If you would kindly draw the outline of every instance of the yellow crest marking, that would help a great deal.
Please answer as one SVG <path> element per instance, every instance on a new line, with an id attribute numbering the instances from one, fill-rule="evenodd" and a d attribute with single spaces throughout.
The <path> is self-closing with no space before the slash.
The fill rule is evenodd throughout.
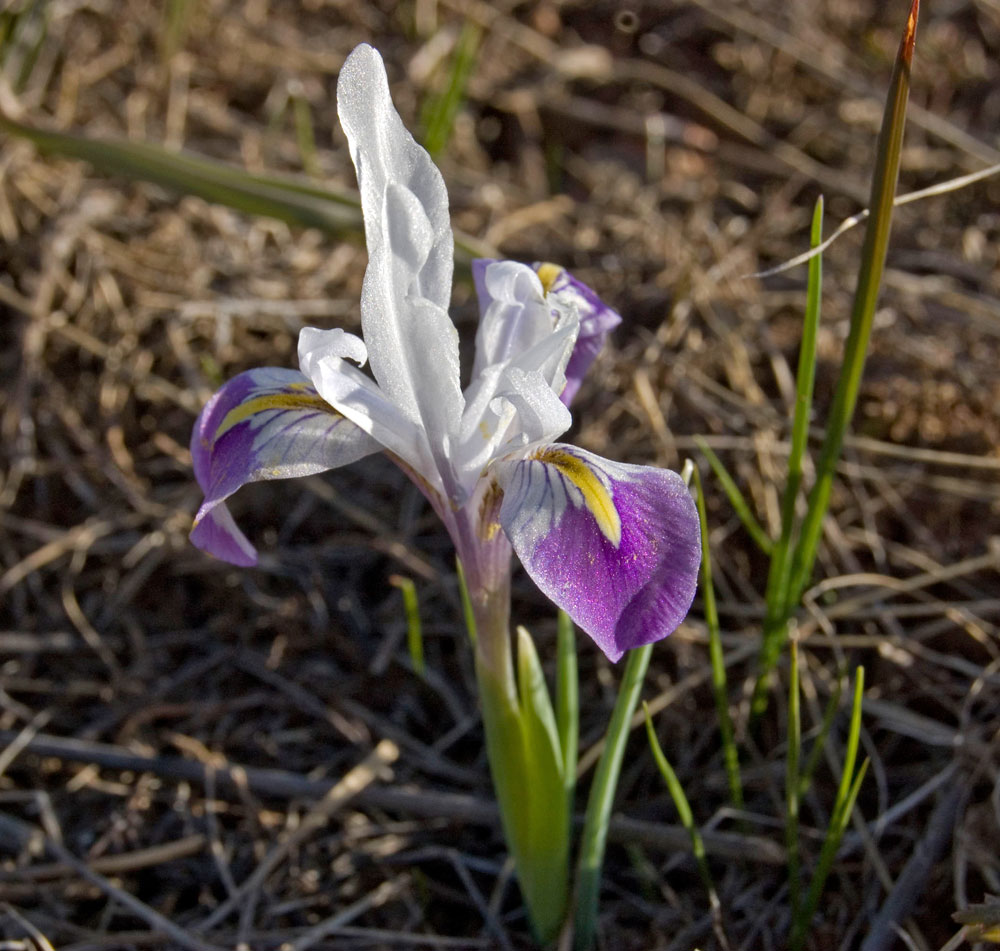
<path id="1" fill-rule="evenodd" d="M 313 410 L 335 415 L 339 415 L 330 405 L 317 394 L 306 392 L 299 393 L 287 392 L 279 392 L 252 398 L 236 406 L 227 414 L 214 434 L 214 439 L 217 440 L 229 430 L 257 413 L 269 410 Z"/>
<path id="2" fill-rule="evenodd" d="M 560 450 L 544 450 L 535 457 L 542 462 L 552 465 L 574 485 L 581 491 L 586 506 L 593 516 L 601 532 L 617 548 L 621 540 L 621 521 L 609 491 L 590 467 L 578 457 Z"/>
<path id="3" fill-rule="evenodd" d="M 544 293 L 548 295 L 551 291 L 555 283 L 562 274 L 564 269 L 558 265 L 550 263 L 541 263 L 537 269 L 537 275 L 542 285 Z"/>

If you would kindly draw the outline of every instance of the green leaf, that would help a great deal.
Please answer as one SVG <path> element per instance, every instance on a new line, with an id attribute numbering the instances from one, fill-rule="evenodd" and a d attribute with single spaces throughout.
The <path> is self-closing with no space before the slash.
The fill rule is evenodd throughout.
<path id="1" fill-rule="evenodd" d="M 808 790 L 826 742 L 833 725 L 834 720 L 840 704 L 845 676 L 841 673 L 835 684 L 825 710 L 819 733 L 814 742 L 805 766 L 801 771 L 800 780 L 800 795 L 804 795 Z"/>
<path id="2" fill-rule="evenodd" d="M 518 692 L 516 698 L 477 653 L 477 672 L 491 773 L 505 833 L 531 923 L 538 939 L 544 943 L 554 938 L 565 919 L 568 895 L 570 816 L 563 775 L 563 759 L 559 749 L 554 713 L 534 646 L 524 628 L 518 630 Z"/>
<path id="3" fill-rule="evenodd" d="M 703 841 L 695 824 L 689 802 L 676 774 L 664 753 L 656 735 L 650 715 L 648 705 L 644 703 L 644 708 L 647 736 L 652 753 L 676 808 L 681 822 L 689 835 L 700 876 L 709 894 L 713 912 L 719 908 L 719 904 L 713 881 L 707 862 Z"/>
<path id="4" fill-rule="evenodd" d="M 799 855 L 799 809 L 802 792 L 800 772 L 801 736 L 801 723 L 798 654 L 797 643 L 793 640 L 790 647 L 788 709 L 788 732 L 785 787 L 786 801 L 785 841 L 788 858 L 788 866 L 791 914 L 793 921 L 798 919 L 801 902 L 801 889 Z"/>
<path id="5" fill-rule="evenodd" d="M 566 796 L 565 765 L 551 700 L 533 641 L 524 627 L 517 627 L 518 684 L 525 755 L 524 785 L 518 794 L 530 811 L 528 841 L 522 845 L 518 874 L 532 911 L 532 919 L 541 938 L 546 941 L 555 936 L 565 919 L 569 890 L 569 849 L 571 830 L 570 799 Z"/>
<path id="6" fill-rule="evenodd" d="M 816 870 L 813 875 L 806 901 L 793 920 L 790 941 L 791 951 L 799 951 L 804 945 L 806 935 L 814 915 L 852 812 L 868 766 L 867 760 L 855 774 L 855 765 L 859 742 L 864 684 L 864 669 L 859 667 L 856 672 L 855 688 L 843 768 L 830 822 L 827 829 Z"/>
<path id="7" fill-rule="evenodd" d="M 751 710 L 761 713 L 766 705 L 766 692 L 771 673 L 787 637 L 789 616 L 796 603 L 790 588 L 791 562 L 791 547 L 795 526 L 795 510 L 803 475 L 803 462 L 806 452 L 815 376 L 816 351 L 821 305 L 822 275 L 822 255 L 818 254 L 808 262 L 807 300 L 796 379 L 796 397 L 792 430 L 792 439 L 781 511 L 781 532 L 771 556 L 765 599 L 766 609 L 758 676 Z M 822 241 L 823 200 L 820 196 L 815 205 L 811 233 L 811 247 L 818 248 Z"/>
<path id="8" fill-rule="evenodd" d="M 595 937 L 601 875 L 611 811 L 632 720 L 650 660 L 652 645 L 646 645 L 628 652 L 625 670 L 608 730 L 604 749 L 596 769 L 586 811 L 578 862 L 575 898 L 575 948 L 579 951 L 589 951 Z"/>
<path id="9" fill-rule="evenodd" d="M 566 613 L 560 609 L 557 624 L 557 655 L 556 712 L 560 748 L 562 752 L 564 776 L 567 796 L 571 809 L 575 790 L 579 737 L 579 715 L 578 672 L 575 630 L 572 621 Z"/>
<path id="10" fill-rule="evenodd" d="M 308 179 L 284 175 L 256 175 L 234 166 L 185 152 L 175 152 L 153 144 L 118 140 L 93 139 L 83 135 L 35 128 L 0 114 L 0 131 L 28 139 L 41 150 L 88 162 L 102 173 L 150 182 L 180 194 L 192 195 L 249 214 L 268 216 L 298 227 L 313 227 L 340 239 L 363 240 L 363 223 L 358 193 L 343 190 L 339 191 L 317 185 Z M 456 231 L 456 260 L 467 265 L 474 257 L 497 257 L 495 249 Z"/>
<path id="11" fill-rule="evenodd" d="M 101 172 L 149 182 L 179 193 L 191 195 L 247 213 L 269 216 L 293 225 L 317 228 L 340 237 L 360 234 L 362 227 L 360 201 L 356 194 L 323 189 L 305 179 L 274 175 L 254 175 L 237 167 L 184 152 L 175 152 L 147 143 L 89 138 L 82 135 L 38 129 L 0 115 L 0 130 L 31 140 L 40 150 L 86 161 Z"/>
<path id="12" fill-rule="evenodd" d="M 319 165 L 311 112 L 308 100 L 301 94 L 296 93 L 292 97 L 293 118 L 298 146 L 303 168 L 307 175 L 314 179 L 319 178 Z"/>

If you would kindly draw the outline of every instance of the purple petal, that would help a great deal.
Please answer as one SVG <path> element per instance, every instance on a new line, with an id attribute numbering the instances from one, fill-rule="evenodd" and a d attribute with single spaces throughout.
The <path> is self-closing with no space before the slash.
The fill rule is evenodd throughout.
<path id="1" fill-rule="evenodd" d="M 568 406 L 577 393 L 584 377 L 603 346 L 609 333 L 622 322 L 620 315 L 605 304 L 591 288 L 579 281 L 558 265 L 536 262 L 533 266 L 541 281 L 548 297 L 562 305 L 575 307 L 580 317 L 580 329 L 576 344 L 566 370 L 567 383 L 559 398 Z"/>
<path id="2" fill-rule="evenodd" d="M 235 524 L 223 501 L 245 484 L 256 481 L 304 476 L 347 464 L 382 448 L 378 443 L 346 419 L 321 398 L 306 377 L 295 370 L 264 368 L 244 372 L 223 386 L 206 405 L 197 419 L 190 444 L 195 475 L 206 497 L 196 517 L 190 540 L 198 547 L 222 559 L 243 566 L 256 564 L 256 551 Z"/>
<path id="3" fill-rule="evenodd" d="M 517 461 L 498 467 L 498 480 L 504 493 L 499 519 L 521 561 L 540 589 L 586 631 L 611 661 L 617 661 L 626 650 L 667 637 L 686 616 L 694 596 L 701 556 L 699 524 L 695 505 L 681 477 L 668 470 L 615 463 L 570 446 L 555 444 Z"/>
<path id="4" fill-rule="evenodd" d="M 251 567 L 257 563 L 257 551 L 237 526 L 225 502 L 219 502 L 196 522 L 189 538 L 196 547 L 232 564 L 242 567 Z"/>

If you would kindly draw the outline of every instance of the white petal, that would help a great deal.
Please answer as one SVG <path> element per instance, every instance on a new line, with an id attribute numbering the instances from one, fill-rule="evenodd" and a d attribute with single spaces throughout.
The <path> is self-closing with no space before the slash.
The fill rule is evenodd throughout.
<path id="1" fill-rule="evenodd" d="M 510 367 L 504 375 L 506 387 L 498 393 L 498 399 L 512 403 L 517 411 L 517 423 L 518 435 L 523 436 L 522 445 L 550 442 L 567 430 L 573 421 L 568 409 L 559 399 L 546 378 L 541 372 Z"/>
<path id="2" fill-rule="evenodd" d="M 309 327 L 301 329 L 298 341 L 298 356 L 301 371 L 308 376 L 312 376 L 310 368 L 316 366 L 319 360 L 325 357 L 332 358 L 347 358 L 362 367 L 367 361 L 367 347 L 362 339 L 339 328 L 325 330 Z"/>
<path id="3" fill-rule="evenodd" d="M 362 295 L 362 326 L 373 375 L 387 398 L 423 422 L 436 457 L 442 460 L 450 434 L 457 430 L 463 404 L 459 380 L 458 334 L 447 313 L 453 272 L 453 243 L 445 184 L 427 153 L 406 130 L 391 101 L 385 71 L 378 52 L 362 44 L 347 58 L 338 80 L 338 109 L 358 175 L 370 259 Z"/>
<path id="4" fill-rule="evenodd" d="M 496 261 L 488 264 L 482 274 L 481 282 L 481 304 L 485 303 L 476 337 L 476 352 L 473 374 L 475 378 L 487 365 L 508 362 L 552 332 L 553 322 L 550 306 L 545 302 L 543 288 L 536 274 L 529 266 L 511 261 Z"/>
<path id="5" fill-rule="evenodd" d="M 423 428 L 412 413 L 408 414 L 385 395 L 381 388 L 345 359 L 357 360 L 364 357 L 364 344 L 359 338 L 339 330 L 323 331 L 305 327 L 300 334 L 299 347 L 300 367 L 324 400 L 385 448 L 399 457 L 437 489 L 442 485 Z"/>

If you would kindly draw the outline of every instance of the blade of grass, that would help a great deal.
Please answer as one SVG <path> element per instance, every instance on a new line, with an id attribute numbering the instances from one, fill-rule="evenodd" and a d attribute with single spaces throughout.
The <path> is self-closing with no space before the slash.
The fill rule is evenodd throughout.
<path id="1" fill-rule="evenodd" d="M 868 766 L 867 759 L 855 775 L 854 771 L 859 742 L 864 684 L 864 669 L 859 667 L 856 672 L 854 694 L 843 768 L 830 821 L 824 839 L 819 861 L 811 881 L 805 904 L 800 908 L 798 916 L 793 919 L 790 946 L 791 951 L 800 951 L 823 891 Z"/>
<path id="2" fill-rule="evenodd" d="M 824 711 L 824 716 L 818 736 L 814 742 L 805 766 L 800 775 L 800 796 L 805 795 L 811 784 L 812 777 L 818 764 L 834 721 L 842 696 L 844 677 L 842 673 L 837 681 Z"/>
<path id="3" fill-rule="evenodd" d="M 181 194 L 189 194 L 250 214 L 269 216 L 298 227 L 314 227 L 338 238 L 363 239 L 363 224 L 358 193 L 324 188 L 307 179 L 278 175 L 254 175 L 234 166 L 187 153 L 171 151 L 149 143 L 94 139 L 78 134 L 46 130 L 27 125 L 0 114 L 0 131 L 28 139 L 40 150 L 86 161 L 103 173 L 150 182 Z M 464 234 L 455 232 L 456 261 L 467 265 L 474 257 L 497 257 L 496 250 Z"/>
<path id="4" fill-rule="evenodd" d="M 902 145 L 919 6 L 919 0 L 913 1 L 892 74 L 884 116 L 877 143 L 877 159 L 872 185 L 869 215 L 861 255 L 861 263 L 842 368 L 830 412 L 826 434 L 817 466 L 816 482 L 810 494 L 807 512 L 793 562 L 790 588 L 796 604 L 811 577 L 823 521 L 829 504 L 834 472 L 855 407 L 865 363 L 887 252 Z"/>
<path id="5" fill-rule="evenodd" d="M 702 548 L 701 581 L 704 614 L 709 636 L 709 650 L 712 669 L 712 682 L 718 722 L 722 741 L 724 761 L 731 799 L 736 809 L 743 809 L 743 799 L 738 750 L 734 738 L 734 732 L 729 710 L 727 678 L 721 640 L 720 627 L 714 590 L 708 526 L 704 495 L 699 471 L 695 466 L 692 473 L 696 491 L 696 502 L 699 516 Z"/>
<path id="6" fill-rule="evenodd" d="M 788 711 L 788 732 L 786 762 L 786 810 L 785 841 L 788 860 L 788 866 L 791 916 L 794 922 L 798 920 L 801 903 L 801 889 L 799 855 L 799 814 L 801 787 L 799 767 L 801 746 L 801 725 L 798 656 L 797 642 L 793 639 L 790 644 Z"/>
<path id="7" fill-rule="evenodd" d="M 481 34 L 480 28 L 471 21 L 466 21 L 459 36 L 451 63 L 446 85 L 442 91 L 428 99 L 423 110 L 424 146 L 434 159 L 445 149 L 452 133 L 455 120 L 465 95 L 465 91 L 475 60 Z"/>
<path id="8" fill-rule="evenodd" d="M 163 10 L 161 33 L 159 38 L 161 57 L 166 63 L 183 46 L 187 33 L 193 8 L 192 0 L 166 0 Z"/>
<path id="9" fill-rule="evenodd" d="M 0 62 L 14 91 L 20 93 L 26 86 L 34 70 L 48 33 L 48 5 L 42 0 L 32 0 L 13 8 L 0 11 Z"/>
<path id="10" fill-rule="evenodd" d="M 696 444 L 705 457 L 720 483 L 732 508 L 758 547 L 767 555 L 771 554 L 773 543 L 750 509 L 749 505 L 727 469 L 702 436 L 694 436 Z"/>
<path id="11" fill-rule="evenodd" d="M 304 172 L 311 178 L 318 179 L 320 175 L 320 169 L 315 141 L 315 137 L 310 106 L 308 101 L 303 94 L 297 92 L 292 95 L 293 118 L 297 143 Z"/>
<path id="12" fill-rule="evenodd" d="M 425 677 L 426 671 L 423 646 L 422 625 L 420 617 L 418 598 L 415 584 L 411 578 L 399 575 L 391 575 L 388 580 L 393 586 L 398 588 L 402 594 L 404 605 L 404 611 L 407 623 L 407 641 L 410 657 L 415 671 L 421 678 Z"/>
<path id="13" fill-rule="evenodd" d="M 673 801 L 682 825 L 687 831 L 691 841 L 692 849 L 702 881 L 708 893 L 713 915 L 721 925 L 721 908 L 707 861 L 703 841 L 695 824 L 690 804 L 674 770 L 663 752 L 652 723 L 648 705 L 644 702 L 643 706 L 645 717 L 647 736 L 652 753 Z"/>
<path id="14" fill-rule="evenodd" d="M 589 951 L 595 938 L 600 882 L 612 805 L 633 716 L 651 655 L 652 645 L 647 645 L 629 651 L 624 673 L 607 733 L 605 747 L 595 772 L 586 810 L 577 870 L 575 901 L 575 926 L 574 945 L 577 951 Z"/>
<path id="15" fill-rule="evenodd" d="M 267 215 L 297 226 L 314 227 L 338 236 L 361 234 L 362 224 L 359 197 L 355 194 L 334 192 L 293 177 L 254 175 L 234 166 L 185 153 L 174 152 L 148 143 L 96 139 L 32 127 L 0 115 L 0 130 L 31 140 L 40 150 L 86 161 L 102 172 L 150 182 L 176 192 L 193 195 L 246 213 Z"/>
<path id="16" fill-rule="evenodd" d="M 785 639 L 789 614 L 794 607 L 789 589 L 791 569 L 790 551 L 796 520 L 795 507 L 802 481 L 804 460 L 806 453 L 815 377 L 816 347 L 821 308 L 822 274 L 822 256 L 818 255 L 809 260 L 806 304 L 796 379 L 796 394 L 792 428 L 792 437 L 781 509 L 781 532 L 772 552 L 765 597 L 766 609 L 759 667 L 761 671 L 772 669 Z M 823 200 L 821 195 L 815 204 L 810 239 L 811 247 L 817 247 L 822 241 Z M 768 678 L 761 676 L 755 688 L 755 695 L 766 689 Z"/>

